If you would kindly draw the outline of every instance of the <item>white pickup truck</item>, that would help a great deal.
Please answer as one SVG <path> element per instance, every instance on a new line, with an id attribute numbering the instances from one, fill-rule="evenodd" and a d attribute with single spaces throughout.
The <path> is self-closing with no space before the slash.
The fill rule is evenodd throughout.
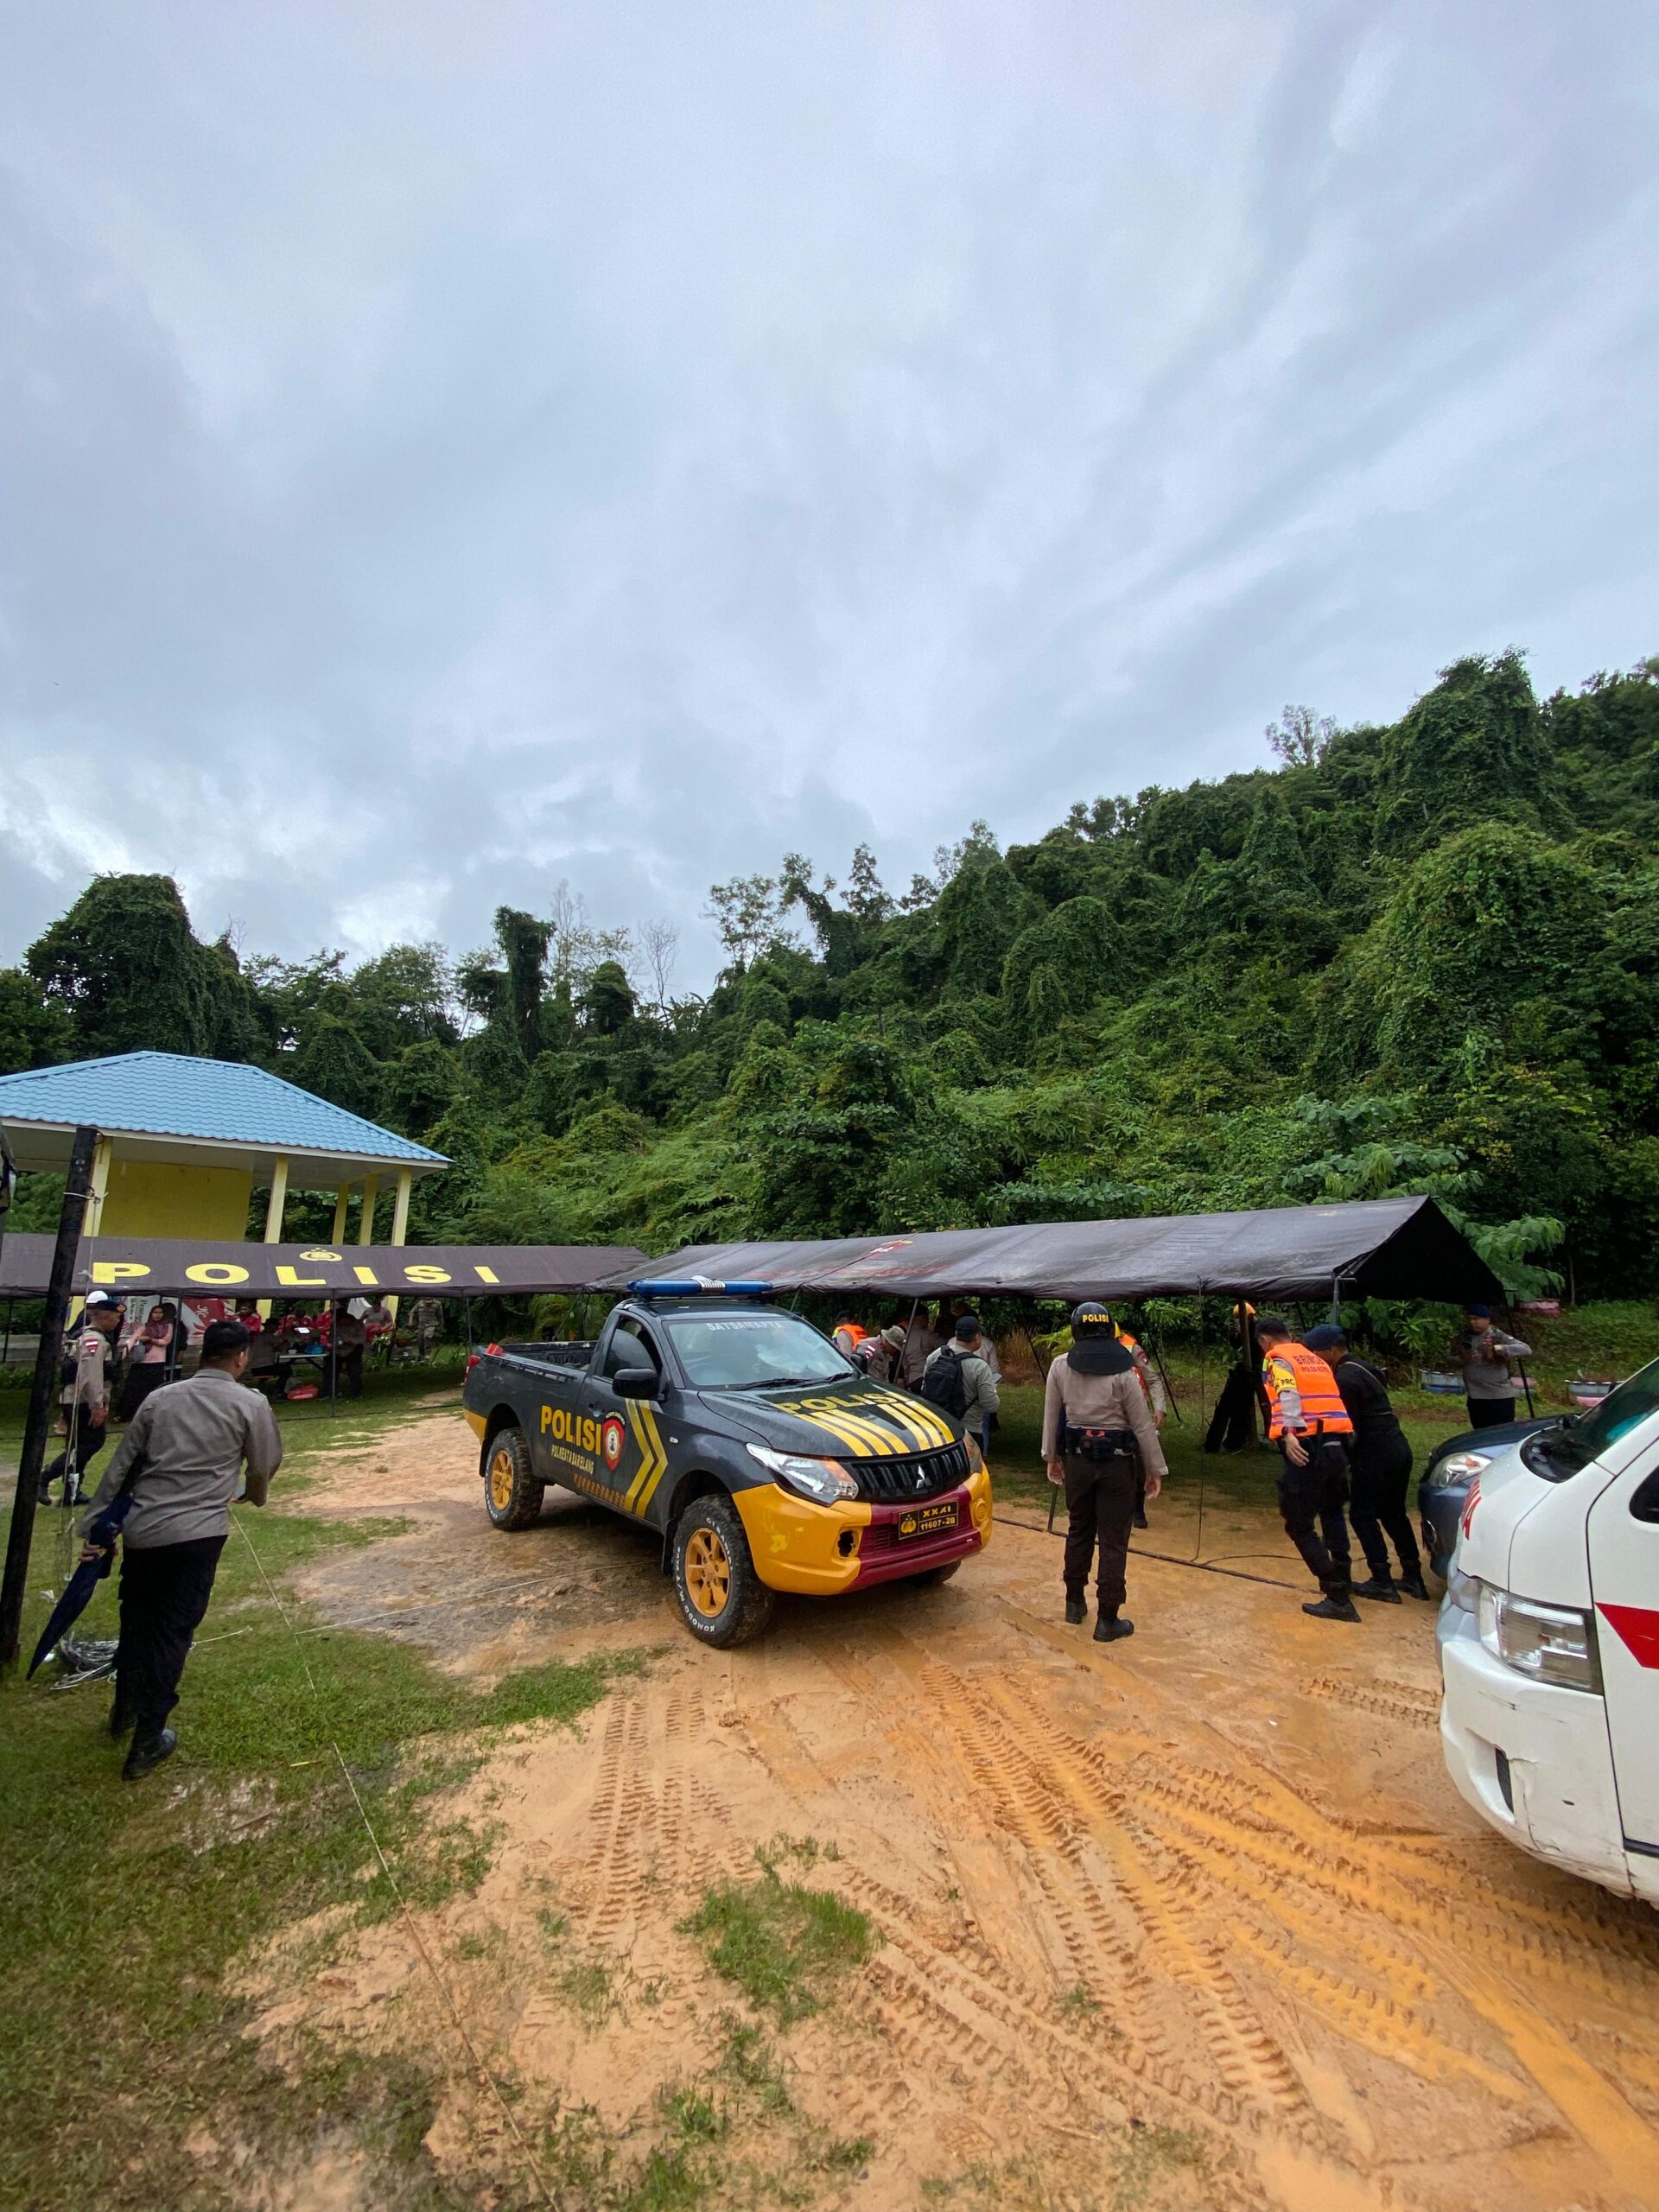
<path id="1" fill-rule="evenodd" d="M 1600 1406 L 1510 1446 L 1479 1472 L 1467 1502 L 1438 1630 L 1443 1681 L 1441 1739 L 1450 1776 L 1473 1808 L 1522 1848 L 1621 1892 L 1659 1904 L 1659 1360 L 1621 1384 Z"/>

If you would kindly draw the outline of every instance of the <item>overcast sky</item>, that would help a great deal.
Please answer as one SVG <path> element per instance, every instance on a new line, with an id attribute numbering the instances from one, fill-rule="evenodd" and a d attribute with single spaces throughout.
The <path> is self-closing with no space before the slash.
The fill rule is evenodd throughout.
<path id="1" fill-rule="evenodd" d="M 401 936 L 476 944 L 499 902 L 537 907 L 566 876 L 604 923 L 660 913 L 683 924 L 682 988 L 709 979 L 706 885 L 799 848 L 837 874 L 864 837 L 896 886 L 979 815 L 1007 842 L 1041 833 L 1077 798 L 1261 763 L 1263 724 L 1291 699 L 1347 721 L 1393 719 L 1454 655 L 1521 644 L 1543 690 L 1659 650 L 1656 25 L 1648 0 L 1262 6 L 1223 0 L 537 0 L 13 3 L 0 34 L 0 960 L 12 959 L 99 868 L 175 873 L 204 934 L 236 919 L 247 949 L 372 950 Z"/>

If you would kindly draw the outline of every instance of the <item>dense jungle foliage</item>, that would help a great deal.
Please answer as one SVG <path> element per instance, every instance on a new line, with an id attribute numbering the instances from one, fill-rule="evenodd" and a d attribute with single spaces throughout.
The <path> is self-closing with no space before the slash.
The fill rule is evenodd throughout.
<path id="1" fill-rule="evenodd" d="M 492 947 L 452 963 L 438 945 L 399 945 L 353 969 L 333 951 L 295 965 L 199 941 L 170 879 L 100 876 L 0 981 L 0 1071 L 144 1047 L 251 1060 L 450 1154 L 453 1172 L 418 1185 L 411 1235 L 435 1241 L 631 1241 L 655 1249 L 752 1232 L 806 1235 L 1160 1212 L 1431 1192 L 1469 1224 L 1513 1289 L 1536 1292 L 1554 1269 L 1582 1296 L 1647 1291 L 1659 1275 L 1659 659 L 1539 702 L 1518 654 L 1459 661 L 1392 727 L 1341 729 L 1295 709 L 1268 732 L 1278 766 L 1077 805 L 1039 842 L 1001 849 L 983 823 L 894 897 L 862 847 L 839 887 L 800 855 L 710 893 L 728 964 L 708 998 L 671 995 L 672 926 L 601 932 L 560 886 L 548 916 L 502 908 Z M 328 1202 L 297 1214 L 299 1234 L 327 1228 Z"/>

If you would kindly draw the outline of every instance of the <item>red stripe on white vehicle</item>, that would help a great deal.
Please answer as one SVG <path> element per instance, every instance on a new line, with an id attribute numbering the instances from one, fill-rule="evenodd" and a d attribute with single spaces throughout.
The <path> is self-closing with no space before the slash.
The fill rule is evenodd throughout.
<path id="1" fill-rule="evenodd" d="M 1659 1609 L 1602 1602 L 1597 1607 L 1643 1669 L 1659 1669 Z"/>

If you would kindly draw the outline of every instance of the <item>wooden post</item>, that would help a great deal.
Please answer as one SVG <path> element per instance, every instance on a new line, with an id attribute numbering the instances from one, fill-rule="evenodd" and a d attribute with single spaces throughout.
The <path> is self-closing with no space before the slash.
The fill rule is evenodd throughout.
<path id="1" fill-rule="evenodd" d="M 28 1406 L 0 1594 L 0 1665 L 10 1665 L 17 1658 L 23 1605 L 41 1476 L 58 1382 L 63 1334 L 99 1135 L 95 1127 L 81 1126 L 74 1134 Z"/>

